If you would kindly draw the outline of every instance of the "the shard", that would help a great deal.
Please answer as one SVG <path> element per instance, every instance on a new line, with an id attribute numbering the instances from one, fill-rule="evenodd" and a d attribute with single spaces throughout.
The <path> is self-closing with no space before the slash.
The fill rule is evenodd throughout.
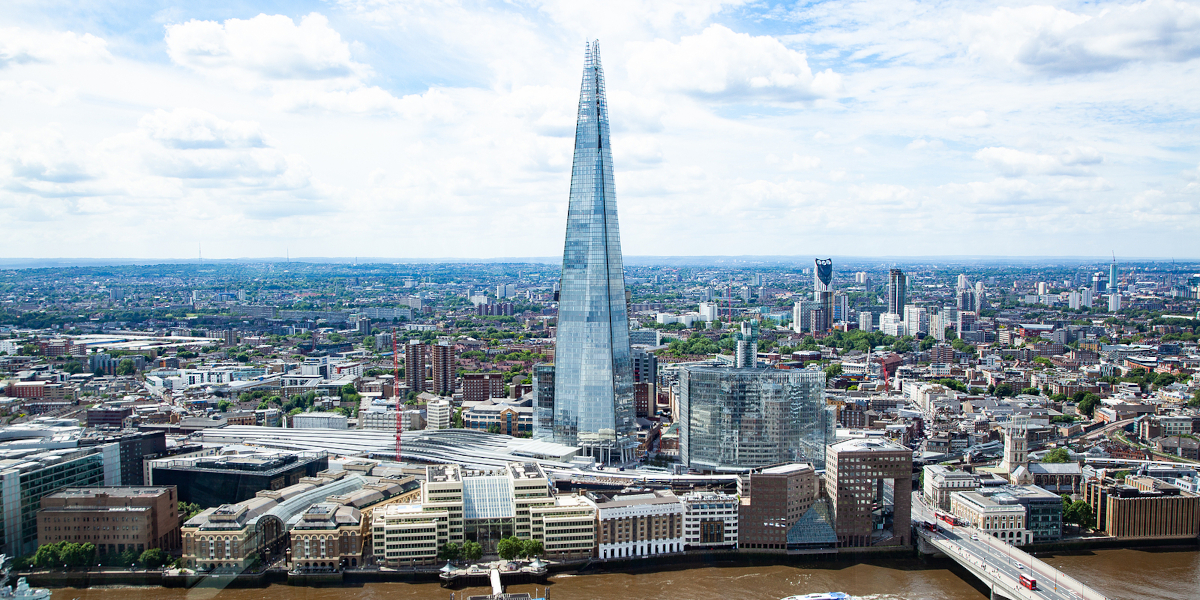
<path id="1" fill-rule="evenodd" d="M 598 43 L 587 44 L 583 81 L 580 95 L 562 271 L 555 352 L 554 441 L 579 447 L 602 463 L 624 463 L 632 460 L 636 444 L 633 402 L 633 381 L 623 269 L 614 185 L 608 114 Z"/>

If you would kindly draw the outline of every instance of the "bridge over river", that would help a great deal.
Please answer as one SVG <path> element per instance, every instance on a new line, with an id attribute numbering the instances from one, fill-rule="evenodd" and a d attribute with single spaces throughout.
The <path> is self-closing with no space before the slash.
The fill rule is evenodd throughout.
<path id="1" fill-rule="evenodd" d="M 1105 596 L 1031 555 L 973 527 L 965 526 L 952 526 L 938 521 L 940 531 L 932 531 L 920 526 L 915 527 L 919 533 L 918 543 L 923 552 L 944 554 L 954 560 L 981 580 L 991 591 L 993 599 L 1002 598 L 1013 600 L 1108 600 Z M 913 517 L 934 523 L 933 511 L 914 494 Z M 1021 584 L 1022 576 L 1036 581 L 1035 589 L 1030 589 Z"/>

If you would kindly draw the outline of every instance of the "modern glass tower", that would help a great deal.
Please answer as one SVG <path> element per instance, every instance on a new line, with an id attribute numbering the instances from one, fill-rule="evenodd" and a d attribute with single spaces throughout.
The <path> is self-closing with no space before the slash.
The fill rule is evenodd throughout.
<path id="1" fill-rule="evenodd" d="M 592 42 L 587 45 L 578 116 L 564 252 L 555 354 L 554 441 L 579 447 L 602 463 L 627 462 L 633 458 L 635 439 L 633 379 L 622 259 L 614 184 L 608 113 L 598 43 Z"/>

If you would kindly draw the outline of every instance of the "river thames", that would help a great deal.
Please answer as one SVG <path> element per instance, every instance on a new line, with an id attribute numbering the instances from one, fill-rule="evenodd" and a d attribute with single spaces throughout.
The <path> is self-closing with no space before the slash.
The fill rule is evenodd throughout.
<path id="1" fill-rule="evenodd" d="M 611 573 L 552 577 L 548 586 L 514 585 L 506 591 L 540 593 L 546 588 L 552 600 L 582 600 L 598 598 L 641 600 L 724 600 L 735 599 L 778 600 L 790 595 L 839 590 L 864 600 L 980 600 L 987 597 L 985 587 L 943 559 L 925 563 L 916 560 L 884 561 L 874 564 L 828 563 L 788 566 L 696 568 L 648 573 Z M 1083 554 L 1047 556 L 1043 559 L 1114 600 L 1194 600 L 1200 597 L 1200 551 L 1100 550 Z M 255 589 L 173 589 L 132 587 L 53 590 L 53 600 L 366 600 L 458 598 L 490 591 L 481 587 L 452 591 L 433 584 L 379 583 L 358 587 L 314 588 L 279 585 Z"/>

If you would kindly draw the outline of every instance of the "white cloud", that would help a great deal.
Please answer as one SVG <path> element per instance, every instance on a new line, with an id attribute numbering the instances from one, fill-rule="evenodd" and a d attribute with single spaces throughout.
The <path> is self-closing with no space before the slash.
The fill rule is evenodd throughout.
<path id="1" fill-rule="evenodd" d="M 1175 0 L 1147 0 L 1137 4 L 1106 7 L 1093 16 L 1047 6 L 1003 7 L 986 16 L 971 16 L 964 19 L 964 37 L 969 40 L 969 49 L 972 54 L 989 56 L 1020 64 L 1031 69 L 1053 73 L 1070 73 L 1115 69 L 1132 62 L 1182 62 L 1200 56 L 1200 6 Z"/>
<path id="2" fill-rule="evenodd" d="M 1071 148 L 1057 155 L 1039 154 L 1003 147 L 988 147 L 977 152 L 973 157 L 983 161 L 1008 176 L 1041 175 L 1053 175 L 1086 176 L 1092 173 L 1086 166 L 1102 163 L 1103 158 L 1094 148 L 1088 147 Z"/>
<path id="3" fill-rule="evenodd" d="M 721 25 L 711 25 L 698 35 L 684 36 L 678 44 L 662 40 L 636 44 L 628 63 L 628 69 L 633 79 L 647 86 L 687 93 L 698 97 L 730 101 L 753 100 L 800 101 L 833 96 L 842 90 L 841 76 L 828 69 L 814 74 L 808 64 L 805 54 L 788 48 L 775 38 L 735 32 Z"/>
<path id="4" fill-rule="evenodd" d="M 330 27 L 326 17 L 316 12 L 301 18 L 298 25 L 288 16 L 262 14 L 250 19 L 230 19 L 222 23 L 193 20 L 166 27 L 166 40 L 168 54 L 175 63 L 198 71 L 214 72 L 218 74 L 243 73 L 270 80 L 315 80 L 359 77 L 370 69 L 353 61 L 348 44 Z"/>
<path id="5" fill-rule="evenodd" d="M 33 63 L 58 63 L 70 61 L 83 61 L 106 60 L 111 58 L 106 41 L 90 34 L 77 34 L 73 32 L 42 32 L 19 28 L 0 28 L 0 69 L 11 65 Z"/>
<path id="6" fill-rule="evenodd" d="M 956 116 L 948 119 L 948 123 L 951 127 L 960 128 L 971 128 L 986 127 L 990 125 L 990 121 L 988 115 L 983 111 L 978 111 L 966 116 Z"/>
<path id="7" fill-rule="evenodd" d="M 419 103 L 419 96 L 398 98 L 376 86 L 369 86 L 364 81 L 374 73 L 369 66 L 353 60 L 349 44 L 330 26 L 327 18 L 319 13 L 312 13 L 301 18 L 298 24 L 287 16 L 262 14 L 250 19 L 228 19 L 224 23 L 194 20 L 166 26 L 167 53 L 175 63 L 217 80 L 229 82 L 252 89 L 263 88 L 272 92 L 271 105 L 282 110 L 315 110 L 355 113 L 412 113 L 414 104 Z"/>

